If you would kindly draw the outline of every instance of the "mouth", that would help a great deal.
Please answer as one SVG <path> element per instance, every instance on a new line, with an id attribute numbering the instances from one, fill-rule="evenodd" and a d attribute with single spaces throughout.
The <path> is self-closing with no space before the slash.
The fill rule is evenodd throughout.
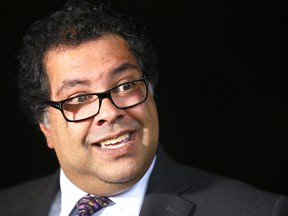
<path id="1" fill-rule="evenodd" d="M 105 140 L 104 140 L 96 145 L 100 147 L 101 148 L 110 149 L 114 149 L 119 148 L 125 145 L 130 139 L 131 134 L 130 133 L 126 133 L 124 134 L 123 134 L 118 137 Z"/>

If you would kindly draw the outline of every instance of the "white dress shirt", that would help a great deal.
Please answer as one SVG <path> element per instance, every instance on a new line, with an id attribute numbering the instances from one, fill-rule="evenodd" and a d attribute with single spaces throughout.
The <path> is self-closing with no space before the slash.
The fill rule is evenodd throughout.
<path id="1" fill-rule="evenodd" d="M 128 190 L 120 194 L 113 196 L 109 197 L 114 203 L 93 214 L 93 216 L 99 216 L 97 215 L 106 216 L 120 215 L 123 216 L 134 216 L 139 215 L 140 210 L 143 202 L 145 193 L 147 188 L 148 181 L 156 160 L 156 155 L 153 161 L 145 175 L 133 186 Z M 87 193 L 83 191 L 74 185 L 65 175 L 62 169 L 60 171 L 60 190 L 57 195 L 50 209 L 49 216 L 73 216 L 77 215 L 75 205 L 79 199 L 87 194 Z"/>

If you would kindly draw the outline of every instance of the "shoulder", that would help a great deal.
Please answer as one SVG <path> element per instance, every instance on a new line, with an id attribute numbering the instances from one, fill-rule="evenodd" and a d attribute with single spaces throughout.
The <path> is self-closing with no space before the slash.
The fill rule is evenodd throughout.
<path id="1" fill-rule="evenodd" d="M 159 193 L 172 194 L 194 203 L 198 211 L 208 214 L 208 213 L 217 212 L 221 215 L 232 215 L 235 210 L 240 213 L 236 215 L 268 215 L 272 212 L 280 212 L 274 215 L 288 215 L 288 197 L 283 195 L 267 192 L 247 183 L 193 167 L 184 165 L 177 162 L 170 158 L 164 151 L 160 150 L 157 157 L 157 162 L 150 178 L 150 184 L 148 189 L 148 193 Z M 227 214 L 220 214 L 224 212 Z"/>
<path id="2" fill-rule="evenodd" d="M 186 175 L 187 179 L 186 178 L 187 189 L 183 194 L 184 197 L 192 202 L 197 204 L 198 211 L 202 211 L 208 214 L 210 208 L 214 212 L 222 213 L 225 215 L 232 215 L 236 211 L 240 215 L 271 215 L 282 215 L 280 216 L 288 215 L 288 198 L 286 195 L 278 194 L 263 190 L 245 182 L 240 181 L 236 179 L 233 179 L 196 169 L 184 168 L 187 172 L 184 176 Z"/>
<path id="3" fill-rule="evenodd" d="M 36 194 L 40 192 L 39 190 L 41 190 L 42 191 L 44 186 L 46 187 L 51 181 L 53 177 L 52 175 L 48 175 L 50 176 L 46 176 L 31 180 L 15 185 L 4 189 L 0 190 L 0 197 L 6 197 L 13 196 L 13 194 L 26 195 L 26 196 L 30 194 Z"/>
<path id="4" fill-rule="evenodd" d="M 55 174 L 28 181 L 11 187 L 0 190 L 0 199 L 1 203 L 0 208 L 0 216 L 4 211 L 6 215 L 48 215 L 45 213 L 49 210 L 49 206 L 55 197 L 56 194 L 59 189 L 59 178 L 58 174 L 59 173 Z M 11 208 L 11 203 L 13 203 L 13 208 Z"/>

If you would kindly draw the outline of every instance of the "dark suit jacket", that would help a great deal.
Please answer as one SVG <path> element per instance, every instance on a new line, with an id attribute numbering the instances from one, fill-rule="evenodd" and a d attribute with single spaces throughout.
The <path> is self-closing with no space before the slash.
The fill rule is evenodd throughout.
<path id="1" fill-rule="evenodd" d="M 149 184 L 140 215 L 163 216 L 176 215 L 183 216 L 187 215 L 200 216 L 262 216 L 275 215 L 288 216 L 288 197 L 270 193 L 259 190 L 253 187 L 235 180 L 229 179 L 210 173 L 193 168 L 181 165 L 176 162 L 171 160 L 160 147 L 155 167 L 151 175 Z M 59 189 L 59 171 L 54 175 L 22 184 L 0 192 L 0 216 L 41 216 L 47 215 L 50 205 Z"/>

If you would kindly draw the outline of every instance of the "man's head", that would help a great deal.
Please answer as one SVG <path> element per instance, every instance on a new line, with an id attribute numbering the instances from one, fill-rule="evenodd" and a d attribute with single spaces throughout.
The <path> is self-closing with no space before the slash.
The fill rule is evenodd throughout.
<path id="1" fill-rule="evenodd" d="M 115 13 L 101 3 L 93 4 L 82 1 L 73 1 L 67 3 L 64 10 L 58 11 L 47 18 L 33 24 L 24 39 L 23 48 L 20 53 L 21 70 L 19 84 L 23 101 L 30 105 L 30 111 L 35 114 L 35 118 L 38 122 L 50 148 L 54 148 L 61 166 L 67 177 L 76 185 L 87 192 L 99 195 L 109 195 L 118 193 L 129 188 L 143 176 L 149 167 L 157 150 L 159 132 L 157 110 L 152 91 L 157 81 L 158 74 L 156 58 L 151 44 L 142 30 L 130 19 Z M 57 109 L 47 105 L 47 101 L 61 102 Z M 85 108 L 91 105 L 95 105 L 95 114 L 92 108 Z M 98 101 L 102 96 L 102 102 Z M 89 118 L 80 119 L 84 116 Z"/>
<path id="2" fill-rule="evenodd" d="M 45 53 L 50 49 L 59 45 L 76 46 L 86 41 L 92 40 L 103 36 L 107 34 L 115 34 L 119 35 L 125 39 L 130 50 L 135 57 L 141 69 L 153 88 L 154 88 L 158 80 L 158 67 L 157 58 L 152 46 L 151 42 L 147 35 L 143 26 L 139 25 L 136 21 L 129 17 L 118 13 L 110 9 L 109 1 L 87 1 L 70 0 L 64 5 L 63 10 L 60 10 L 43 19 L 36 22 L 32 25 L 23 39 L 23 45 L 19 55 L 20 65 L 19 81 L 20 95 L 20 99 L 23 105 L 23 109 L 27 112 L 33 121 L 40 122 L 44 120 L 44 115 L 46 106 L 43 101 L 50 99 L 49 81 L 43 67 L 43 61 Z"/>

